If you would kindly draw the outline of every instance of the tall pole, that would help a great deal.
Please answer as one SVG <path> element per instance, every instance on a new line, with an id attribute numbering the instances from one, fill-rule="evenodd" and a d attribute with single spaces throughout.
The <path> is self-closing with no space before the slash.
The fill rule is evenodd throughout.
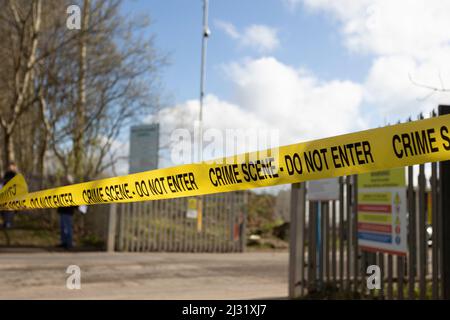
<path id="1" fill-rule="evenodd" d="M 205 82 L 205 66 L 206 58 L 207 38 L 209 37 L 210 33 L 208 26 L 208 0 L 203 0 L 203 20 L 202 39 L 202 43 L 201 66 L 200 91 L 200 97 L 199 122 L 198 149 L 198 162 L 201 162 L 203 160 L 202 149 L 203 113 L 204 88 Z"/>
<path id="2" fill-rule="evenodd" d="M 450 300 L 450 196 L 449 198 L 450 190 L 450 161 L 441 161 L 439 165 L 440 192 L 439 209 L 441 216 L 441 246 L 441 252 L 442 256 L 441 260 L 442 272 L 442 279 L 443 299 Z M 438 109 L 439 115 L 443 115 L 450 114 L 450 105 L 439 105 Z"/>
<path id="3" fill-rule="evenodd" d="M 199 119 L 198 140 L 197 145 L 198 149 L 197 160 L 199 163 L 203 161 L 202 143 L 203 129 L 203 111 L 204 93 L 205 79 L 206 67 L 205 69 L 206 56 L 207 38 L 209 37 L 210 33 L 208 26 L 208 0 L 203 0 L 203 17 L 202 40 L 201 69 L 200 86 L 200 98 Z M 201 232 L 202 228 L 203 202 L 202 196 L 197 196 L 197 234 Z"/>

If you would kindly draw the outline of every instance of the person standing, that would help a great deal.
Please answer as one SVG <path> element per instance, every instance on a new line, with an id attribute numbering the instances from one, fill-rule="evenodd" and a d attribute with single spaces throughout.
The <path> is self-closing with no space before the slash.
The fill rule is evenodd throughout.
<path id="1" fill-rule="evenodd" d="M 57 211 L 60 217 L 60 236 L 61 242 L 59 246 L 66 249 L 71 249 L 73 246 L 73 216 L 78 207 L 79 206 L 70 206 L 68 207 L 58 207 Z M 73 178 L 69 174 L 66 178 L 68 184 L 73 184 Z"/>
<path id="2" fill-rule="evenodd" d="M 4 187 L 11 179 L 13 179 L 17 174 L 17 167 L 15 163 L 11 161 L 8 165 L 8 168 L 4 175 L 2 181 Z M 15 212 L 16 211 L 3 211 L 2 213 L 3 223 L 3 228 L 8 229 L 12 228 L 13 224 L 13 220 Z"/>

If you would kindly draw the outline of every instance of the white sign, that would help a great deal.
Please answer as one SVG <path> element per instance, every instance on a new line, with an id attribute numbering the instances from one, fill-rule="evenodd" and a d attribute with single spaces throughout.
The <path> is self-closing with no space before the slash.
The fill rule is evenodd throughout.
<path id="1" fill-rule="evenodd" d="M 307 182 L 307 195 L 306 193 L 307 200 L 318 201 L 339 200 L 339 180 L 336 178 L 332 178 L 328 179 L 314 180 Z"/>
<path id="2" fill-rule="evenodd" d="M 157 169 L 158 165 L 159 137 L 159 124 L 148 124 L 144 125 L 132 126 L 130 130 L 130 142 L 129 165 L 129 173 L 134 173 Z"/>

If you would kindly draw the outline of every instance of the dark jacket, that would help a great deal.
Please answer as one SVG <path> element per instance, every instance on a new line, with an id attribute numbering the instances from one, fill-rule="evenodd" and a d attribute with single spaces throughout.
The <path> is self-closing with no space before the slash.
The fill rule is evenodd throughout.
<path id="1" fill-rule="evenodd" d="M 9 170 L 5 172 L 3 179 L 3 184 L 6 185 L 10 180 L 16 176 L 17 172 Z"/>
<path id="2" fill-rule="evenodd" d="M 75 211 L 78 207 L 79 206 L 70 206 L 68 207 L 59 207 L 57 210 L 58 214 L 64 214 L 73 215 Z"/>

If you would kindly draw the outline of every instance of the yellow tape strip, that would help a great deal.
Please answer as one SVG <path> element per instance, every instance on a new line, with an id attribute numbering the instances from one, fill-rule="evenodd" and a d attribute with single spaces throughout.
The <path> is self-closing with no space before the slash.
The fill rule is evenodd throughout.
<path id="1" fill-rule="evenodd" d="M 88 182 L 29 193 L 8 194 L 3 188 L 0 192 L 0 209 L 11 209 L 15 210 L 106 203 L 130 202 L 163 199 L 226 192 L 261 187 L 356 174 L 423 163 L 450 160 L 450 114 L 433 118 L 348 134 L 261 151 L 243 154 L 208 162 L 184 165 Z M 17 189 L 24 190 L 27 184 L 20 175 L 9 182 L 5 188 L 15 185 Z"/>

